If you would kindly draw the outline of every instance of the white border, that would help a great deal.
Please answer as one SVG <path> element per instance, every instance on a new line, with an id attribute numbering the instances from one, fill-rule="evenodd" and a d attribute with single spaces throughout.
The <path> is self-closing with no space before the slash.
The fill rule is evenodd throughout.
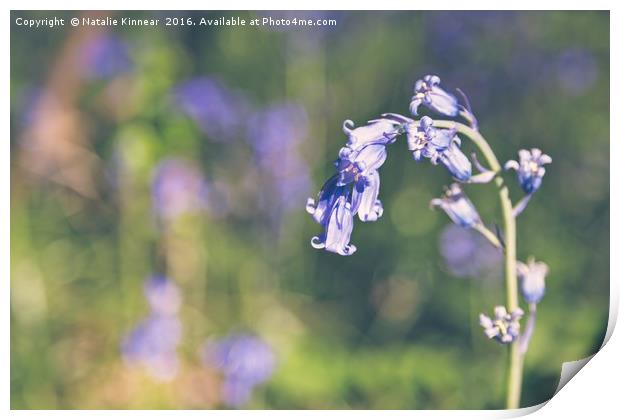
<path id="1" fill-rule="evenodd" d="M 230 0 L 220 3 L 181 0 L 172 2 L 138 0 L 129 3 L 125 0 L 90 1 L 86 6 L 83 1 L 33 1 L 10 1 L 5 3 L 9 8 L 19 10 L 71 9 L 184 10 L 254 10 L 258 9 L 309 10 L 343 10 L 370 9 L 380 4 L 385 10 L 462 10 L 465 5 L 462 1 L 446 0 L 440 3 L 427 1 L 383 0 L 379 3 L 372 4 L 351 0 L 336 3 L 324 0 L 286 2 L 281 0 L 247 1 Z M 610 337 L 610 330 L 607 337 L 609 341 L 584 369 L 572 380 L 546 405 L 531 416 L 538 419 L 573 418 L 609 418 L 611 413 L 618 413 L 617 385 L 620 371 L 620 362 L 616 355 L 620 353 L 620 341 L 616 335 Z M 112 415 L 121 419 L 130 418 L 162 418 L 172 416 L 195 418 L 213 417 L 220 418 L 236 418 L 250 414 L 256 418 L 272 419 L 277 418 L 289 419 L 291 415 L 300 418 L 339 418 L 353 416 L 358 419 L 385 417 L 408 419 L 412 417 L 434 419 L 457 418 L 478 419 L 512 417 L 517 413 L 481 411 L 301 411 L 255 411 L 251 412 L 227 411 L 101 411 L 11 411 L 10 416 L 17 418 L 70 418 L 87 416 L 95 418 L 108 418 Z M 2 281 L 2 320 L 4 339 L 0 349 L 3 377 L 0 383 L 0 393 L 3 409 L 8 411 L 10 406 L 10 357 L 9 346 L 10 306 L 9 269 L 10 189 L 9 176 L 10 170 L 9 119 L 10 114 L 9 95 L 10 68 L 8 59 L 10 30 L 10 9 L 4 9 L 4 23 L 2 42 L 5 59 L 2 69 L 3 82 L 2 122 L 6 134 L 3 153 L 0 153 L 0 170 L 3 178 L 0 184 L 2 228 L 0 237 Z M 466 3 L 468 9 L 479 10 L 491 9 L 496 10 L 611 10 L 611 74 L 618 73 L 618 24 L 617 9 L 613 1 L 591 0 L 587 2 L 549 0 L 544 2 L 528 0 L 499 2 L 474 0 Z M 611 260 L 611 294 L 610 327 L 614 327 L 618 311 L 618 266 L 616 260 Z M 620 194 L 618 183 L 618 165 L 611 165 L 611 215 L 618 209 L 617 198 Z M 612 77 L 611 84 L 611 116 L 618 116 L 618 85 Z M 616 142 L 611 141 L 611 162 L 620 162 L 619 149 Z M 611 118 L 611 138 L 618 140 L 618 119 Z M 611 238 L 618 237 L 618 223 L 611 217 Z M 611 255 L 619 255 L 617 240 L 611 240 Z"/>

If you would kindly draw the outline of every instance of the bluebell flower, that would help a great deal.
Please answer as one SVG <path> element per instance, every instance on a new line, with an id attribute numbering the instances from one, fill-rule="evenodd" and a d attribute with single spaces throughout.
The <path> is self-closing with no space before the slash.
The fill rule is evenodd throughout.
<path id="1" fill-rule="evenodd" d="M 479 314 L 479 324 L 483 327 L 485 335 L 490 339 L 494 339 L 503 344 L 511 343 L 518 338 L 520 331 L 520 325 L 519 321 L 524 313 L 522 309 L 518 308 L 510 313 L 509 314 L 504 306 L 496 306 L 494 309 L 494 319 L 484 314 Z"/>
<path id="2" fill-rule="evenodd" d="M 326 225 L 328 223 L 331 212 L 340 196 L 348 197 L 349 189 L 346 185 L 340 185 L 339 182 L 340 175 L 334 175 L 326 181 L 319 193 L 316 200 L 312 198 L 307 198 L 306 210 L 313 218 L 316 222 L 322 225 Z"/>
<path id="3" fill-rule="evenodd" d="M 444 195 L 440 198 L 431 199 L 431 206 L 443 209 L 453 222 L 461 227 L 468 228 L 475 227 L 483 224 L 482 223 L 481 219 L 473 204 L 465 194 L 458 183 L 452 183 L 445 191 Z"/>
<path id="4" fill-rule="evenodd" d="M 433 121 L 429 116 L 424 116 L 418 124 L 407 124 L 407 132 L 408 146 L 416 162 L 427 157 L 435 166 L 439 161 L 445 166 L 455 179 L 464 182 L 469 180 L 472 175 L 472 164 L 460 149 L 461 141 L 456 134 L 456 129 L 436 129 L 433 125 Z"/>
<path id="5" fill-rule="evenodd" d="M 250 400 L 252 391 L 254 387 L 267 381 L 271 377 L 276 366 L 276 357 L 270 346 L 258 337 L 250 335 L 232 335 L 221 340 L 206 343 L 203 354 L 203 362 L 219 370 L 223 374 L 222 397 L 225 404 L 232 407 L 240 407 L 244 405 Z"/>
<path id="6" fill-rule="evenodd" d="M 532 151 L 523 149 L 519 151 L 519 163 L 512 159 L 505 164 L 505 170 L 514 169 L 517 173 L 518 181 L 521 187 L 526 194 L 533 194 L 541 185 L 545 170 L 544 165 L 552 163 L 552 158 L 544 153 L 538 148 L 534 148 L 530 150 Z"/>
<path id="7" fill-rule="evenodd" d="M 460 109 L 456 97 L 442 89 L 439 85 L 440 83 L 440 77 L 433 75 L 428 75 L 416 82 L 414 95 L 411 100 L 410 107 L 412 114 L 417 116 L 419 106 L 423 105 L 436 112 L 443 115 L 453 117 L 458 115 Z"/>
<path id="8" fill-rule="evenodd" d="M 346 256 L 352 254 L 356 251 L 356 247 L 349 242 L 353 227 L 353 214 L 351 204 L 344 195 L 340 195 L 337 199 L 327 215 L 327 217 L 322 224 L 324 231 L 318 236 L 313 237 L 311 241 L 312 246 L 316 249 L 323 249 Z"/>
<path id="9" fill-rule="evenodd" d="M 403 124 L 388 118 L 379 119 L 368 121 L 368 125 L 354 128 L 354 124 L 350 119 L 343 122 L 343 130 L 348 137 L 347 147 L 355 150 L 369 144 L 376 143 L 386 145 L 394 142 L 398 135 L 403 132 Z"/>
<path id="10" fill-rule="evenodd" d="M 520 287 L 521 293 L 525 301 L 530 304 L 539 302 L 543 297 L 545 293 L 545 278 L 548 272 L 548 266 L 543 262 L 537 262 L 531 257 L 526 264 L 519 261 L 517 263 L 517 272 L 520 283 Z"/>

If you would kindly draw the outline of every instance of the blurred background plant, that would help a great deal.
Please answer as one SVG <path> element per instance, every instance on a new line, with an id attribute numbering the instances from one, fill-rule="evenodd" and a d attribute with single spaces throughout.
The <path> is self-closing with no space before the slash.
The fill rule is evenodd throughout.
<path id="1" fill-rule="evenodd" d="M 479 248 L 478 237 L 451 225 L 427 205 L 451 179 L 426 165 L 413 165 L 405 144 L 395 145 L 389 161 L 382 169 L 382 202 L 389 203 L 380 228 L 358 224 L 355 234 L 356 254 L 346 259 L 314 250 L 308 242 L 316 230 L 304 204 L 333 170 L 327 164 L 344 142 L 341 121 L 354 116 L 359 124 L 387 110 L 404 114 L 418 75 L 440 73 L 443 83 L 469 91 L 486 136 L 502 161 L 513 158 L 514 150 L 537 146 L 554 157 L 553 169 L 545 177 L 545 191 L 519 220 L 519 249 L 538 256 L 553 267 L 526 362 L 522 404 L 533 405 L 549 398 L 557 386 L 561 363 L 590 355 L 599 348 L 606 329 L 609 269 L 609 13 L 598 12 L 263 12 L 125 12 L 130 17 L 262 16 L 337 19 L 336 27 L 232 27 L 56 28 L 37 31 L 11 26 L 11 404 L 13 408 L 356 408 L 449 409 L 502 408 L 505 353 L 479 333 L 478 312 L 502 300 L 501 257 Z M 496 198 L 472 186 L 468 192 L 487 221 L 498 217 Z M 46 12 L 13 12 L 13 16 L 46 17 Z"/>

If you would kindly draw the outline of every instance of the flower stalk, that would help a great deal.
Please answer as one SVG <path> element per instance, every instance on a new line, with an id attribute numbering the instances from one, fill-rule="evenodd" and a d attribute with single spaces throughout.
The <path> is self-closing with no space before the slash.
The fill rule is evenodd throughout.
<path id="1" fill-rule="evenodd" d="M 505 279 L 507 311 L 514 311 L 518 306 L 518 289 L 516 263 L 516 222 L 513 212 L 513 208 L 508 189 L 501 176 L 495 176 L 495 183 L 499 189 L 499 196 L 503 219 L 505 254 Z M 509 366 L 507 382 L 507 389 L 506 408 L 511 409 L 519 407 L 522 379 L 523 361 L 517 343 L 511 343 L 509 350 Z M 480 151 L 492 171 L 499 172 L 502 168 L 497 158 L 485 138 L 477 131 L 461 123 L 447 120 L 434 120 L 434 126 L 440 128 L 454 128 L 459 133 L 469 138 Z"/>

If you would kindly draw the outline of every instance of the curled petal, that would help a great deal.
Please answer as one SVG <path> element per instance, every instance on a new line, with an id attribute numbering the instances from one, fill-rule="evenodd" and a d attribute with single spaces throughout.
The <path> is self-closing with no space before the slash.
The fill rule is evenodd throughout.
<path id="1" fill-rule="evenodd" d="M 311 244 L 313 248 L 318 249 L 324 249 L 325 247 L 325 240 L 323 236 L 323 235 L 319 236 L 314 236 L 311 240 Z"/>
<path id="2" fill-rule="evenodd" d="M 544 154 L 540 157 L 539 162 L 542 164 L 548 164 L 552 163 L 552 159 L 549 155 L 545 154 Z"/>
<path id="3" fill-rule="evenodd" d="M 424 95 L 420 95 L 418 94 L 413 97 L 412 98 L 409 108 L 411 113 L 416 116 L 418 115 L 418 109 L 421 104 L 422 104 L 424 97 Z"/>
<path id="4" fill-rule="evenodd" d="M 519 169 L 519 164 L 517 161 L 513 160 L 510 160 L 505 163 L 504 168 L 506 170 L 512 169 L 515 170 L 515 171 Z"/>

